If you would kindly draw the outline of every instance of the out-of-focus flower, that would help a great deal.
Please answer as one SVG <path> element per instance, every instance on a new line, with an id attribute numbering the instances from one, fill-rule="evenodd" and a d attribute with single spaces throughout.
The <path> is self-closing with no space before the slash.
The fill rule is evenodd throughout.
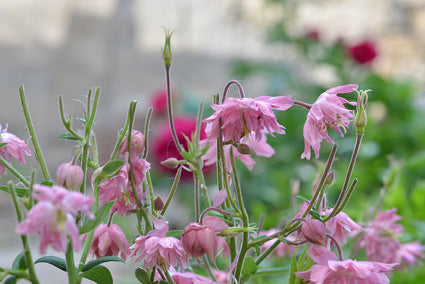
<path id="1" fill-rule="evenodd" d="M 121 218 L 124 214 L 128 214 L 130 211 L 138 208 L 137 201 L 132 186 L 129 175 L 130 166 L 127 162 L 128 155 L 126 153 L 125 160 L 125 164 L 121 167 L 120 172 L 116 175 L 103 181 L 99 186 L 99 199 L 101 206 L 111 200 L 116 200 L 111 210 L 113 212 L 117 211 Z M 132 172 L 138 198 L 144 204 L 143 192 L 141 183 L 145 178 L 146 171 L 150 168 L 150 164 L 146 160 L 136 157 L 132 157 Z"/>
<path id="2" fill-rule="evenodd" d="M 172 267 L 169 271 L 171 277 L 175 283 L 176 284 L 217 284 L 217 283 L 208 278 L 205 277 L 191 272 L 178 272 L 174 269 Z"/>
<path id="3" fill-rule="evenodd" d="M 59 166 L 56 173 L 57 177 L 57 184 L 68 189 L 73 190 L 77 189 L 81 186 L 83 181 L 84 175 L 83 169 L 79 166 L 74 164 L 73 162 L 68 162 L 70 163 L 64 163 Z"/>
<path id="4" fill-rule="evenodd" d="M 351 236 L 363 230 L 363 228 L 354 221 L 344 212 L 340 212 L 335 216 L 331 218 L 326 222 L 326 226 L 328 229 L 330 235 L 340 244 L 346 242 L 346 235 L 348 232 Z M 325 210 L 325 214 L 329 214 L 334 210 L 332 209 Z"/>
<path id="5" fill-rule="evenodd" d="M 165 172 L 175 174 L 178 169 L 171 169 L 160 163 L 170 158 L 175 158 L 179 160 L 183 159 L 176 147 L 173 140 L 171 130 L 167 120 L 158 127 L 157 135 L 153 137 L 152 141 L 153 149 L 152 153 L 159 168 Z M 180 143 L 187 151 L 187 142 L 184 136 L 190 138 L 196 129 L 196 119 L 189 116 L 177 116 L 174 121 L 175 129 Z M 181 180 L 192 180 L 192 173 L 182 170 Z M 204 127 L 201 126 L 200 139 L 204 139 L 206 137 Z M 208 170 L 212 168 L 211 166 L 209 167 L 204 167 L 204 173 L 208 173 Z"/>
<path id="6" fill-rule="evenodd" d="M 167 111 L 167 91 L 166 87 L 162 87 L 152 93 L 151 98 L 150 107 L 151 105 L 153 109 L 153 113 L 158 116 L 165 114 Z M 171 93 L 173 100 L 175 97 L 175 93 L 172 89 Z"/>
<path id="7" fill-rule="evenodd" d="M 320 146 L 323 139 L 330 143 L 334 144 L 334 142 L 329 136 L 327 132 L 327 126 L 338 132 L 342 137 L 344 136 L 340 128 L 344 128 L 349 125 L 350 121 L 353 116 L 352 112 L 344 107 L 344 104 L 356 105 L 356 103 L 337 96 L 340 93 L 350 93 L 359 87 L 353 84 L 348 85 L 340 86 L 332 88 L 321 94 L 314 104 L 311 107 L 307 115 L 307 119 L 303 129 L 305 144 L 304 152 L 302 153 L 301 158 L 305 158 L 310 159 L 311 153 L 310 147 L 314 150 L 316 158 L 319 158 Z"/>
<path id="8" fill-rule="evenodd" d="M 290 96 L 284 96 L 274 97 L 262 96 L 255 98 L 230 98 L 220 105 L 212 104 L 211 107 L 215 110 L 214 114 L 203 120 L 206 126 L 205 131 L 209 140 L 215 140 L 219 135 L 219 121 L 222 120 L 222 133 L 224 142 L 232 141 L 236 143 L 240 142 L 241 138 L 253 132 L 256 140 L 261 140 L 263 133 L 275 133 L 284 134 L 283 126 L 278 123 L 274 113 L 273 109 L 284 111 L 291 107 L 294 103 Z"/>
<path id="9" fill-rule="evenodd" d="M 266 135 L 262 134 L 262 138 L 260 140 L 256 140 L 253 132 L 248 135 L 243 137 L 240 142 L 250 147 L 256 155 L 266 157 L 271 157 L 275 152 L 273 148 L 266 142 Z M 226 159 L 227 171 L 232 172 L 231 162 L 230 157 L 230 149 L 232 149 L 234 156 L 241 160 L 248 169 L 252 170 L 255 163 L 250 154 L 241 154 L 235 146 L 230 144 L 228 144 L 223 146 L 224 154 Z M 205 146 L 207 142 L 209 144 L 209 148 L 203 157 L 205 165 L 212 165 L 216 163 L 217 157 L 217 145 L 216 140 L 211 140 L 205 139 L 201 141 L 201 146 Z"/>
<path id="10" fill-rule="evenodd" d="M 309 30 L 305 33 L 305 37 L 313 41 L 319 42 L 320 40 L 320 31 L 316 29 L 311 29 Z"/>
<path id="11" fill-rule="evenodd" d="M 271 255 L 273 255 L 279 258 L 288 257 L 286 256 L 291 256 L 292 254 L 295 250 L 295 248 L 284 243 L 280 243 L 273 251 Z M 260 248 L 262 252 L 266 251 L 269 247 L 273 245 L 277 239 L 273 239 L 264 243 Z M 278 232 L 278 230 L 274 229 L 268 229 L 270 230 L 262 231 L 258 234 L 261 235 L 265 235 L 269 236 Z M 289 240 L 290 241 L 294 241 L 295 237 L 291 235 L 285 238 Z"/>
<path id="12" fill-rule="evenodd" d="M 349 283 L 382 284 L 389 283 L 389 278 L 385 273 L 392 271 L 397 264 L 393 263 L 389 264 L 385 263 L 361 261 L 356 261 L 349 259 L 341 261 L 338 261 L 335 254 L 331 251 L 327 250 L 324 246 L 313 245 L 310 249 L 310 257 L 318 264 L 314 264 L 309 270 L 295 273 L 296 275 L 309 283 L 315 283 L 319 284 L 326 283 Z M 312 251 L 313 248 L 318 251 Z"/>
<path id="13" fill-rule="evenodd" d="M 77 251 L 81 248 L 81 242 L 74 216 L 80 211 L 84 212 L 90 219 L 94 217 L 90 210 L 95 198 L 85 196 L 78 192 L 71 192 L 59 186 L 50 187 L 36 184 L 34 188 L 35 191 L 33 195 L 38 202 L 28 213 L 27 219 L 20 223 L 16 228 L 16 232 L 23 235 L 40 232 L 40 253 L 45 254 L 47 245 L 50 244 L 54 250 L 61 252 L 66 252 L 67 246 L 67 236 L 70 236 L 73 249 Z"/>
<path id="14" fill-rule="evenodd" d="M 166 269 L 170 266 L 177 266 L 179 263 L 183 268 L 186 264 L 186 255 L 179 239 L 172 237 L 165 237 L 168 230 L 168 226 L 164 221 L 157 219 L 153 219 L 155 230 L 151 231 L 145 236 L 141 236 L 137 237 L 134 244 L 130 248 L 132 251 L 130 256 L 132 257 L 137 255 L 136 260 L 137 262 L 144 261 L 143 266 L 145 270 L 147 266 L 151 270 L 155 268 L 156 265 L 164 266 Z"/>
<path id="15" fill-rule="evenodd" d="M 372 63 L 375 58 L 376 58 L 378 54 L 376 46 L 372 41 L 366 40 L 364 41 L 354 45 L 350 46 L 347 47 L 347 52 L 349 57 L 359 64 L 368 64 Z"/>
<path id="16" fill-rule="evenodd" d="M 187 254 L 197 259 L 202 256 L 206 253 L 215 264 L 215 258 L 217 250 L 217 240 L 215 232 L 208 226 L 192 222 L 185 227 L 182 235 L 181 240 L 183 247 Z"/>
<path id="17" fill-rule="evenodd" d="M 422 245 L 418 242 L 411 242 L 409 243 L 401 244 L 397 252 L 397 262 L 401 264 L 399 265 L 408 268 L 415 264 L 417 264 L 419 259 L 423 259 L 425 256 L 424 257 L 425 246 Z"/>
<path id="18" fill-rule="evenodd" d="M 97 257 L 112 256 L 116 256 L 120 255 L 121 258 L 125 260 L 130 253 L 129 245 L 125 236 L 120 227 L 116 224 L 112 224 L 109 226 L 106 224 L 100 224 L 95 230 L 93 240 L 90 249 L 90 254 L 94 254 Z"/>
<path id="19" fill-rule="evenodd" d="M 144 149 L 145 138 L 143 134 L 140 132 L 136 130 L 132 130 L 131 141 L 131 151 L 132 157 L 138 156 L 139 155 L 143 153 Z M 128 134 L 126 134 L 123 139 L 120 145 L 118 150 L 120 154 L 124 156 L 128 151 Z"/>
<path id="20" fill-rule="evenodd" d="M 21 165 L 25 165 L 24 155 L 31 156 L 31 152 L 25 142 L 13 134 L 7 132 L 7 124 L 5 129 L 3 129 L 0 123 L 0 144 L 5 143 L 7 144 L 1 147 L 0 148 L 0 157 L 10 162 L 12 156 L 17 159 Z M 0 163 L 0 176 L 6 173 L 6 168 Z"/>

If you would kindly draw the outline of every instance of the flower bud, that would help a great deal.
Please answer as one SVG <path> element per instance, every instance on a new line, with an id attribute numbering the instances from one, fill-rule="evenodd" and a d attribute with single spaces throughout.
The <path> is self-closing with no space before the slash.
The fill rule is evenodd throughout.
<path id="1" fill-rule="evenodd" d="M 326 228 L 324 224 L 319 220 L 315 219 L 307 221 L 302 225 L 301 231 L 306 240 L 314 244 L 325 245 L 326 243 Z"/>
<path id="2" fill-rule="evenodd" d="M 82 184 L 84 176 L 83 170 L 80 166 L 76 165 L 71 162 L 67 163 L 64 163 L 59 166 L 57 170 L 57 184 L 68 189 L 73 190 L 79 188 Z"/>
<path id="3" fill-rule="evenodd" d="M 171 45 L 170 40 L 171 42 L 171 37 L 173 33 L 168 30 L 165 30 L 165 42 L 163 50 L 163 57 L 165 66 L 168 67 L 171 65 L 172 56 Z"/>
<path id="4" fill-rule="evenodd" d="M 210 227 L 205 225 L 201 225 L 197 223 L 191 223 L 185 227 L 182 235 L 181 240 L 183 247 L 187 254 L 197 259 L 207 253 L 210 259 L 215 263 L 215 258 L 218 247 L 216 234 Z"/>
<path id="5" fill-rule="evenodd" d="M 333 183 L 335 175 L 335 171 L 334 170 L 330 170 L 332 171 L 329 171 L 326 177 L 325 181 L 325 185 L 329 186 Z"/>
<path id="6" fill-rule="evenodd" d="M 367 123 L 367 116 L 366 111 L 368 99 L 367 91 L 359 91 L 358 94 L 356 109 L 355 123 L 357 130 L 357 134 L 362 134 L 364 133 L 364 129 Z"/>
<path id="7" fill-rule="evenodd" d="M 238 144 L 237 149 L 240 154 L 248 155 L 252 154 L 252 152 L 250 148 L 247 144 L 243 143 L 239 143 L 241 144 Z"/>
<path id="8" fill-rule="evenodd" d="M 131 141 L 131 150 L 132 156 L 135 155 L 139 155 L 143 153 L 145 144 L 145 139 L 144 135 L 140 132 L 136 130 L 132 130 Z M 123 155 L 128 151 L 128 135 L 126 134 L 118 149 L 120 154 Z"/>
<path id="9" fill-rule="evenodd" d="M 164 202 L 162 200 L 160 196 L 157 196 L 154 201 L 154 208 L 157 212 L 158 211 L 162 210 L 164 206 Z"/>
<path id="10" fill-rule="evenodd" d="M 169 158 L 161 162 L 161 164 L 167 167 L 168 168 L 172 169 L 176 169 L 178 167 L 179 163 L 177 159 L 172 157 L 170 158 Z"/>

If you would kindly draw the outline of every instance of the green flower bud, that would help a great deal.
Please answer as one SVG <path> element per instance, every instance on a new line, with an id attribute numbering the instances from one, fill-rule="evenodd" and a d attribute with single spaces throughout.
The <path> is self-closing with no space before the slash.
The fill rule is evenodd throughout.
<path id="1" fill-rule="evenodd" d="M 163 50 L 163 57 L 165 66 L 168 67 L 171 65 L 172 56 L 171 45 L 171 37 L 173 33 L 173 30 L 172 32 L 168 31 L 170 30 L 164 29 L 165 33 L 165 42 Z"/>
<path id="2" fill-rule="evenodd" d="M 237 149 L 240 154 L 248 155 L 252 154 L 252 152 L 250 148 L 247 144 L 243 143 L 241 143 L 237 145 Z"/>
<path id="3" fill-rule="evenodd" d="M 367 92 L 371 90 L 367 90 L 365 91 L 358 91 L 357 105 L 356 108 L 355 124 L 357 128 L 357 134 L 362 134 L 364 133 L 364 129 L 367 123 L 367 117 L 366 110 L 367 106 L 368 98 Z"/>

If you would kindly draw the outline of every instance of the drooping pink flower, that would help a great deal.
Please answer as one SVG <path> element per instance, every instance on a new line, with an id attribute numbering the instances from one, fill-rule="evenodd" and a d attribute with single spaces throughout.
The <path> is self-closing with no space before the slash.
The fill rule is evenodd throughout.
<path id="1" fill-rule="evenodd" d="M 253 131 L 248 135 L 243 137 L 239 142 L 246 144 L 256 155 L 266 157 L 271 157 L 275 152 L 273 148 L 266 142 L 266 135 L 262 134 L 261 140 L 256 140 Z M 232 149 L 234 156 L 241 160 L 248 169 L 252 170 L 255 163 L 250 154 L 243 154 L 238 151 L 236 146 L 228 144 L 223 146 L 224 153 L 226 160 L 226 165 L 229 172 L 231 173 L 232 171 L 230 156 L 230 149 Z M 201 146 L 205 146 L 208 142 L 209 147 L 203 158 L 205 165 L 212 165 L 216 163 L 217 157 L 217 145 L 216 140 L 211 140 L 205 139 L 201 141 Z"/>
<path id="2" fill-rule="evenodd" d="M 282 242 L 273 250 L 273 251 L 271 255 L 275 256 L 279 258 L 288 257 L 290 257 L 295 250 L 295 247 L 290 246 Z M 273 245 L 277 239 L 273 239 L 264 243 L 260 248 L 262 252 L 266 251 L 269 247 Z M 276 229 L 268 229 L 270 230 L 262 231 L 258 234 L 261 235 L 265 235 L 269 236 L 278 232 L 278 230 Z M 291 241 L 295 241 L 295 238 L 292 234 L 285 238 Z"/>
<path id="3" fill-rule="evenodd" d="M 318 264 L 314 264 L 309 270 L 295 273 L 298 277 L 310 283 L 316 284 L 333 283 L 349 283 L 382 284 L 389 283 L 389 278 L 385 273 L 392 271 L 397 264 L 393 263 L 389 264 L 385 263 L 361 261 L 357 261 L 349 259 L 341 261 L 338 261 L 335 254 L 331 251 L 327 250 L 324 246 L 313 245 L 310 249 L 310 257 Z M 316 251 L 312 251 L 313 248 Z"/>
<path id="4" fill-rule="evenodd" d="M 346 242 L 346 237 L 347 233 L 353 235 L 363 230 L 363 228 L 354 221 L 344 212 L 340 212 L 335 216 L 331 218 L 326 222 L 326 226 L 328 229 L 330 235 L 340 244 Z M 333 209 L 327 209 L 323 215 L 330 214 Z"/>
<path id="5" fill-rule="evenodd" d="M 181 242 L 185 251 L 188 255 L 193 257 L 197 259 L 205 254 L 207 254 L 211 260 L 215 263 L 216 252 L 218 248 L 216 235 L 214 231 L 208 226 L 192 222 L 185 227 L 182 234 L 181 238 Z"/>
<path id="6" fill-rule="evenodd" d="M 164 221 L 157 219 L 153 219 L 155 230 L 151 231 L 145 236 L 141 236 L 137 237 L 134 244 L 130 248 L 132 251 L 130 256 L 132 257 L 137 255 L 136 260 L 137 262 L 144 261 L 143 266 L 145 270 L 147 266 L 151 271 L 157 265 L 164 265 L 167 269 L 170 265 L 176 267 L 179 263 L 183 268 L 186 264 L 186 256 L 180 240 L 173 237 L 167 237 L 166 234 L 168 230 L 168 226 Z"/>
<path id="7" fill-rule="evenodd" d="M 124 234 L 119 226 L 115 224 L 111 224 L 109 227 L 107 224 L 100 224 L 95 230 L 93 240 L 90 249 L 90 254 L 94 254 L 96 257 L 113 256 L 119 256 L 125 261 L 127 257 L 131 252 L 127 240 Z"/>
<path id="8" fill-rule="evenodd" d="M 169 158 L 175 158 L 179 160 L 183 159 L 176 147 L 173 140 L 172 135 L 168 121 L 163 121 L 165 122 L 158 126 L 157 135 L 154 136 L 151 144 L 153 145 L 152 152 L 153 155 L 158 168 L 167 173 L 175 174 L 177 170 L 169 168 L 161 163 Z M 184 136 L 188 137 L 190 139 L 192 134 L 196 129 L 196 119 L 189 116 L 176 116 L 174 122 L 177 137 L 181 145 L 187 150 L 187 142 Z M 192 180 L 192 173 L 184 170 L 182 172 L 181 179 L 185 181 Z M 205 127 L 201 126 L 200 139 L 204 139 L 206 135 L 204 131 Z M 204 166 L 203 171 L 207 174 L 213 167 L 211 166 Z"/>
<path id="9" fill-rule="evenodd" d="M 172 279 L 174 280 L 175 284 L 216 284 L 216 282 L 215 282 L 210 279 L 200 275 L 190 272 L 177 272 L 175 269 L 171 268 L 170 270 L 169 268 L 169 273 Z"/>
<path id="10" fill-rule="evenodd" d="M 357 44 L 350 46 L 347 47 L 347 52 L 349 57 L 359 64 L 368 64 L 372 63 L 375 58 L 376 58 L 378 54 L 376 46 L 372 41 L 366 40 Z"/>
<path id="11" fill-rule="evenodd" d="M 83 181 L 84 175 L 83 169 L 79 166 L 74 164 L 73 162 L 68 162 L 70 163 L 64 163 L 59 166 L 56 173 L 58 186 L 59 185 L 68 189 L 73 190 L 77 189 L 81 186 Z"/>
<path id="12" fill-rule="evenodd" d="M 311 219 L 313 220 L 308 220 L 302 225 L 301 230 L 302 234 L 308 242 L 315 244 L 321 245 L 325 245 L 326 243 L 326 228 L 322 221 L 315 219 Z"/>
<path id="13" fill-rule="evenodd" d="M 397 262 L 400 263 L 400 266 L 409 268 L 413 265 L 418 263 L 420 259 L 424 259 L 425 255 L 424 256 L 425 246 L 421 245 L 420 243 L 416 241 L 417 242 L 412 242 L 403 244 L 402 243 L 397 252 Z"/>
<path id="14" fill-rule="evenodd" d="M 224 142 L 232 141 L 237 144 L 244 136 L 254 132 L 254 136 L 256 140 L 261 140 L 264 132 L 273 135 L 273 133 L 285 134 L 284 127 L 277 122 L 273 109 L 284 111 L 291 107 L 294 103 L 290 96 L 284 96 L 274 97 L 263 96 L 255 98 L 230 98 L 220 105 L 213 104 L 210 106 L 214 109 L 215 113 L 203 121 L 206 126 L 205 131 L 209 140 L 215 140 L 219 135 L 219 120 L 222 119 L 222 133 Z"/>
<path id="15" fill-rule="evenodd" d="M 343 133 L 340 128 L 343 128 L 349 125 L 350 121 L 353 116 L 352 112 L 344 107 L 344 104 L 356 105 L 356 103 L 337 96 L 340 93 L 350 93 L 359 87 L 353 84 L 348 85 L 340 86 L 332 88 L 321 94 L 314 104 L 311 107 L 307 115 L 307 119 L 303 129 L 305 144 L 304 152 L 302 153 L 301 158 L 305 158 L 310 159 L 311 153 L 310 147 L 314 150 L 316 158 L 319 158 L 320 146 L 323 139 L 330 143 L 334 144 L 334 142 L 329 136 L 327 132 L 327 126 L 338 132 L 343 137 Z"/>
<path id="16" fill-rule="evenodd" d="M 40 253 L 45 254 L 47 245 L 50 244 L 54 250 L 61 252 L 66 252 L 67 246 L 67 236 L 70 236 L 73 249 L 77 251 L 81 248 L 81 242 L 74 216 L 80 211 L 84 212 L 90 219 L 94 217 L 90 210 L 95 198 L 85 196 L 78 192 L 71 192 L 59 186 L 50 187 L 36 184 L 34 188 L 35 191 L 33 195 L 38 202 L 28 213 L 28 217 L 16 227 L 16 232 L 23 235 L 40 232 Z"/>
<path id="17" fill-rule="evenodd" d="M 121 168 L 118 174 L 108 179 L 105 179 L 99 186 L 99 199 L 101 206 L 111 200 L 116 200 L 111 210 L 113 212 L 117 211 L 121 218 L 124 214 L 129 214 L 130 211 L 138 208 L 137 201 L 133 189 L 129 174 L 130 166 L 127 161 L 128 157 L 128 153 L 125 156 L 125 163 Z M 146 160 L 136 157 L 132 157 L 132 172 L 134 180 L 136 192 L 139 200 L 144 204 L 144 200 L 143 191 L 141 183 L 145 178 L 146 171 L 150 168 L 150 164 Z"/>
<path id="18" fill-rule="evenodd" d="M 145 144 L 145 138 L 143 134 L 139 131 L 135 130 L 132 130 L 131 141 L 131 151 L 132 157 L 137 156 L 143 153 Z M 118 150 L 120 154 L 124 156 L 128 151 L 128 134 L 126 134 L 123 139 L 120 145 Z"/>
<path id="19" fill-rule="evenodd" d="M 7 124 L 5 129 L 3 129 L 0 123 L 0 144 L 5 143 L 7 144 L 1 147 L 0 148 L 0 157 L 10 162 L 12 156 L 17 159 L 21 165 L 25 165 L 24 155 L 31 156 L 31 152 L 25 142 L 13 134 L 7 132 Z M 0 176 L 6 173 L 6 168 L 0 163 Z"/>

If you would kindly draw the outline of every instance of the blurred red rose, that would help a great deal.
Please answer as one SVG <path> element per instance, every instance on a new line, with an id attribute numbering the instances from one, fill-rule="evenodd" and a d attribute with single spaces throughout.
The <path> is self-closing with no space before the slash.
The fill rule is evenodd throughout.
<path id="1" fill-rule="evenodd" d="M 377 51 L 376 46 L 373 42 L 366 40 L 364 41 L 359 43 L 355 45 L 349 46 L 347 48 L 348 56 L 352 59 L 359 64 L 368 64 L 372 62 L 376 57 L 378 55 Z"/>
<path id="2" fill-rule="evenodd" d="M 156 90 L 156 91 L 152 93 L 151 98 L 150 106 L 154 107 L 153 108 L 153 113 L 158 116 L 160 116 L 167 113 L 167 91 L 166 87 L 163 87 Z M 175 97 L 173 90 L 171 92 L 173 100 Z"/>

